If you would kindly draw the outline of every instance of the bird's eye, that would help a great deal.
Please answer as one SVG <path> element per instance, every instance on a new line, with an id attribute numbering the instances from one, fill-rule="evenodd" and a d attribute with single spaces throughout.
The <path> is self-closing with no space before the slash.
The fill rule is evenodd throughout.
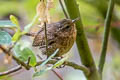
<path id="1" fill-rule="evenodd" d="M 52 42 L 48 43 L 48 45 L 51 45 L 56 42 L 54 41 L 50 41 Z"/>
<path id="2" fill-rule="evenodd" d="M 71 26 L 66 26 L 66 30 L 67 29 Z"/>

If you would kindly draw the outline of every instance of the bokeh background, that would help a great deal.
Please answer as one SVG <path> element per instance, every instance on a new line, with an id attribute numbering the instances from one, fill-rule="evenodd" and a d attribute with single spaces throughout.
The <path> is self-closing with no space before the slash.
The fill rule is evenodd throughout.
<path id="1" fill-rule="evenodd" d="M 93 54 L 92 54 L 96 63 L 97 66 L 98 64 L 99 58 L 100 56 L 101 44 L 103 36 L 104 25 L 104 21 L 106 14 L 108 4 L 108 0 L 76 0 L 79 6 L 82 20 L 86 34 L 89 44 L 91 50 Z M 104 80 L 120 80 L 120 0 L 116 0 L 116 3 L 113 14 L 113 18 L 111 31 L 109 39 L 106 62 L 104 72 L 104 77 L 103 75 Z M 26 25 L 31 22 L 36 13 L 36 7 L 39 1 L 40 0 L 0 0 L 0 20 L 7 20 L 9 19 L 9 15 L 13 14 L 14 15 L 18 18 L 22 29 L 23 29 L 25 25 Z M 69 67 L 66 67 L 62 69 L 56 69 L 56 70 L 64 79 L 65 80 L 86 80 L 82 72 Z M 17 73 L 1 78 L 0 80 L 32 80 L 32 76 L 33 72 L 35 71 L 31 69 L 30 71 L 22 70 Z M 65 18 L 59 3 L 58 4 L 58 0 L 54 0 L 54 8 L 51 9 L 50 13 L 51 17 L 51 21 L 54 22 L 61 20 L 61 19 Z M 0 53 L 0 71 L 4 71 L 9 69 L 15 66 L 16 65 L 14 61 L 13 60 L 11 64 L 5 64 L 4 60 L 5 58 L 4 54 Z M 70 56 L 69 60 L 78 63 L 76 64 L 81 64 L 76 46 L 76 44 L 75 43 L 73 47 L 70 51 Z M 48 71 L 47 73 L 40 76 L 41 77 L 36 78 L 36 80 L 59 80 L 55 74 L 52 71 Z M 24 38 L 31 42 L 33 40 L 30 38 Z M 33 48 L 33 50 L 37 53 L 40 51 Z M 80 75 L 81 73 L 81 77 Z"/>

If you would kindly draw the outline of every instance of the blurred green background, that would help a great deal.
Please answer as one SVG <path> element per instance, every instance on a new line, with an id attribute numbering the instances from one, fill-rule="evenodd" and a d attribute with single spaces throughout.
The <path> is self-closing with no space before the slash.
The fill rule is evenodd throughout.
<path id="1" fill-rule="evenodd" d="M 79 6 L 82 20 L 84 27 L 89 43 L 91 49 L 94 54 L 93 55 L 96 62 L 97 64 L 99 59 L 101 46 L 102 36 L 103 38 L 104 21 L 106 14 L 108 4 L 108 0 L 76 0 Z M 120 38 L 120 0 L 116 0 L 116 3 L 113 14 L 113 20 L 111 26 L 112 24 L 110 39 L 109 37 L 109 42 L 107 58 L 105 67 L 104 72 L 104 80 L 119 80 L 120 78 Z M 36 13 L 36 7 L 39 1 L 40 0 L 0 0 L 0 20 L 7 20 L 9 19 L 9 15 L 12 14 L 16 16 L 19 20 L 22 28 L 32 20 Z M 59 71 L 61 75 L 66 79 L 64 80 L 85 80 L 83 75 L 82 72 L 78 71 L 74 71 L 74 70 L 70 68 L 66 68 L 64 69 Z M 50 10 L 51 18 L 52 22 L 55 22 L 61 19 L 65 18 L 59 3 L 58 0 L 54 0 L 54 8 Z M 4 78 L 4 79 L 5 80 L 32 80 L 32 72 L 33 72 L 32 70 L 30 74 L 29 71 L 24 71 L 19 74 L 14 75 L 11 77 Z M 40 77 L 40 79 L 45 80 L 58 80 L 58 79 L 52 72 L 48 72 L 50 73 L 44 75 Z M 2 56 L 0 59 L 1 64 L 2 63 L 0 66 L 0 71 L 3 71 L 7 69 L 9 65 L 10 64 L 4 65 L 3 64 L 4 64 Z M 76 61 L 80 59 L 75 60 L 77 54 L 76 49 L 76 47 L 73 47 L 72 51 L 73 55 L 72 60 L 76 62 Z M 81 73 L 81 76 L 77 75 L 75 75 L 79 73 Z M 3 80 L 3 79 L 0 79 L 1 80 Z M 0 55 L 2 55 L 1 53 Z M 65 74 L 64 72 L 65 70 Z"/>

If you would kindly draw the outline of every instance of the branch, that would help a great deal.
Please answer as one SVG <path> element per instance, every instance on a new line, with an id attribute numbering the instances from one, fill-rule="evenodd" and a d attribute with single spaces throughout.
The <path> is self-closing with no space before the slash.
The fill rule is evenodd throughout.
<path id="1" fill-rule="evenodd" d="M 29 66 L 31 58 L 32 57 L 28 57 L 27 66 Z"/>
<path id="2" fill-rule="evenodd" d="M 12 55 L 12 58 L 19 64 L 20 64 L 26 68 L 28 71 L 30 68 L 31 67 L 27 66 L 27 64 L 26 64 L 20 60 L 15 56 L 11 54 L 11 53 L 8 49 L 8 52 L 1 44 L 0 46 L 0 50 L 1 48 L 3 52 L 8 55 Z"/>
<path id="3" fill-rule="evenodd" d="M 81 66 L 73 62 L 66 61 L 65 60 L 64 65 L 69 66 L 75 69 L 81 70 L 81 71 L 85 72 L 86 75 L 89 75 L 90 72 L 89 69 L 84 66 Z M 56 60 L 50 60 L 50 62 L 49 60 L 47 64 L 54 64 L 58 61 Z M 45 61 L 41 61 L 37 63 L 36 66 L 38 66 L 44 62 Z"/>
<path id="4" fill-rule="evenodd" d="M 18 71 L 22 69 L 22 65 L 21 67 L 20 65 L 16 67 L 4 72 L 0 72 L 0 76 L 3 76 L 8 75 L 17 71 Z"/>
<path id="5" fill-rule="evenodd" d="M 112 14 L 114 7 L 114 3 L 115 5 L 114 0 L 109 0 L 109 4 L 107 13 L 104 26 L 105 28 L 104 32 L 104 36 L 103 40 L 102 45 L 101 55 L 99 65 L 99 71 L 101 74 L 102 76 L 102 73 L 105 61 L 107 48 L 108 41 L 110 29 L 111 20 L 112 16 Z"/>
<path id="6" fill-rule="evenodd" d="M 82 71 L 88 76 L 90 73 L 89 69 L 83 66 L 81 66 L 73 62 L 65 61 L 64 65 L 71 67 L 75 69 L 81 70 Z M 21 68 L 22 70 L 22 66 L 20 65 L 16 67 L 7 71 L 3 72 L 0 73 L 0 76 L 3 76 L 8 75 L 20 70 Z M 50 62 L 49 60 L 47 64 L 54 64 L 58 61 L 56 60 L 50 60 Z M 37 62 L 36 66 L 42 65 L 41 64 L 45 61 L 39 61 L 41 62 Z M 28 67 L 31 68 L 33 67 Z"/>
<path id="7" fill-rule="evenodd" d="M 22 66 L 20 65 L 16 67 L 4 72 L 0 72 L 0 76 L 3 76 L 11 74 L 18 71 L 22 69 Z M 31 57 L 28 58 L 27 66 L 29 66 L 29 62 L 30 62 Z M 31 67 L 29 67 L 29 68 L 30 68 Z"/>

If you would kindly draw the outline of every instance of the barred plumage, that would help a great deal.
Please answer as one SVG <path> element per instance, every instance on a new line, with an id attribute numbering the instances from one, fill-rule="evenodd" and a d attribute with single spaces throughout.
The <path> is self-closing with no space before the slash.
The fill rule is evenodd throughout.
<path id="1" fill-rule="evenodd" d="M 47 56 L 50 56 L 58 47 L 59 49 L 59 51 L 56 56 L 56 57 L 60 56 L 59 57 L 63 55 L 69 51 L 73 45 L 75 40 L 76 40 L 76 30 L 74 22 L 75 22 L 80 19 L 78 19 L 78 18 L 74 20 L 68 19 L 64 19 L 58 22 L 45 25 L 47 26 L 47 35 L 48 47 L 48 51 Z M 39 31 L 37 35 L 35 37 L 33 42 L 33 46 L 39 47 L 37 46 L 39 46 L 42 53 L 45 54 L 46 54 L 46 50 L 45 39 L 45 31 L 43 26 Z"/>

